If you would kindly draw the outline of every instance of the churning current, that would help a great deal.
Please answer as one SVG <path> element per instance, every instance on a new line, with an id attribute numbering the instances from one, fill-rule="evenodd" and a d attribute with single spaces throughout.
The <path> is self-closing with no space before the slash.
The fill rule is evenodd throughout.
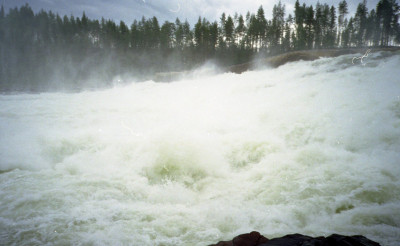
<path id="1" fill-rule="evenodd" d="M 361 234 L 386 246 L 395 246 L 400 240 L 400 54 L 373 53 L 360 64 L 353 64 L 350 55 L 307 62 L 301 61 L 287 64 L 276 69 L 264 69 L 240 74 L 218 74 L 167 83 L 141 82 L 96 92 L 0 95 L 0 244 L 4 245 L 204 245 L 230 239 L 235 235 L 256 230 L 270 238 L 292 233 L 301 233 L 313 236 L 325 236 L 335 233 L 348 235 Z"/>

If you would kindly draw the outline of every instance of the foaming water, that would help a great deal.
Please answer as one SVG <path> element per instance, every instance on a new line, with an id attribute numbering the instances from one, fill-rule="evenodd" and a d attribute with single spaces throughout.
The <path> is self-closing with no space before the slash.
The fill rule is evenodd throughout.
<path id="1" fill-rule="evenodd" d="M 102 91 L 71 94 L 53 93 L 34 95 L 0 95 L 0 244 L 27 244 L 162 245 L 205 245 L 256 229 L 269 238 L 296 232 L 311 235 L 362 234 L 385 245 L 397 245 L 400 237 L 400 56 L 385 57 L 382 53 L 371 54 L 365 66 L 351 64 L 352 56 L 325 58 L 312 62 L 295 62 L 278 68 L 235 74 L 224 74 L 170 83 L 143 82 Z"/>

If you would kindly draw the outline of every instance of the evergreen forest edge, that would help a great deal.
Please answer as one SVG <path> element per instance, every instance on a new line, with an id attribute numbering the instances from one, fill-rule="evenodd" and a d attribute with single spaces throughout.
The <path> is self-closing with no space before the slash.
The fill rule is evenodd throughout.
<path id="1" fill-rule="evenodd" d="M 262 5 L 255 14 L 248 12 L 245 16 L 237 14 L 233 16 L 223 14 L 218 21 L 211 22 L 200 16 L 193 29 L 187 21 L 182 21 L 177 18 L 175 22 L 165 21 L 161 26 L 156 17 L 146 19 L 134 20 L 129 28 L 122 20 L 118 25 L 112 20 L 90 20 L 83 11 L 82 17 L 66 16 L 62 17 L 50 11 L 42 10 L 35 14 L 28 4 L 20 7 L 11 9 L 6 14 L 2 5 L 0 12 L 0 92 L 19 91 L 78 90 L 85 88 L 100 88 L 112 85 L 115 81 L 116 76 L 133 77 L 139 80 L 148 79 L 157 72 L 181 71 L 193 69 L 210 60 L 221 66 L 227 66 L 249 62 L 256 57 L 265 57 L 291 51 L 317 49 L 382 46 L 398 45 L 400 41 L 400 27 L 399 23 L 400 7 L 396 0 L 380 0 L 375 9 L 368 11 L 365 0 L 359 4 L 354 16 L 348 17 L 348 8 L 346 0 L 341 1 L 337 7 L 318 3 L 314 6 L 303 4 L 296 0 L 294 13 L 285 17 L 285 6 L 280 2 L 272 8 L 272 19 L 267 20 Z"/>

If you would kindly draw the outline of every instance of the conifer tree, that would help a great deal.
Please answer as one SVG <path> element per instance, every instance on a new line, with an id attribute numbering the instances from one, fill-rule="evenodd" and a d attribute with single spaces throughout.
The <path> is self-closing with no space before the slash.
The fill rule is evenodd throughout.
<path id="1" fill-rule="evenodd" d="M 270 34 L 272 35 L 271 39 L 271 43 L 272 49 L 277 51 L 281 51 L 280 46 L 281 46 L 284 32 L 284 23 L 285 9 L 285 5 L 282 5 L 280 0 L 278 4 L 279 5 L 274 5 L 273 9 L 272 18 L 272 22 Z"/>
<path id="2" fill-rule="evenodd" d="M 312 49 L 313 48 L 314 34 L 313 30 L 314 24 L 314 10 L 312 6 L 312 5 L 310 6 L 305 8 L 306 13 L 305 16 L 305 28 L 306 46 L 308 49 Z"/>
<path id="3" fill-rule="evenodd" d="M 304 3 L 301 7 L 298 0 L 296 0 L 295 7 L 295 18 L 294 16 L 296 27 L 296 41 L 294 44 L 296 50 L 301 50 L 306 48 L 306 39 L 307 37 L 305 28 L 303 25 L 305 20 L 306 12 L 306 7 Z"/>
<path id="4" fill-rule="evenodd" d="M 354 20 L 354 26 L 356 34 L 356 44 L 358 47 L 363 46 L 365 42 L 365 38 L 367 23 L 367 18 L 368 10 L 366 6 L 366 0 L 362 0 L 364 1 L 358 5 Z"/>
<path id="5" fill-rule="evenodd" d="M 239 44 L 239 46 L 243 48 L 244 46 L 244 37 L 246 30 L 246 28 L 243 16 L 241 15 L 239 15 L 238 19 L 238 23 L 236 28 L 235 30 L 235 34 L 236 40 Z"/>
<path id="6" fill-rule="evenodd" d="M 329 48 L 333 48 L 335 45 L 336 35 L 337 31 L 336 26 L 336 10 L 334 6 L 331 6 L 329 14 L 329 23 L 328 27 L 327 38 L 326 47 Z"/>
<path id="7" fill-rule="evenodd" d="M 228 47 L 233 45 L 234 39 L 234 25 L 232 17 L 229 15 L 224 24 L 224 28 L 223 28 L 225 32 L 225 39 L 228 45 Z"/>
<path id="8" fill-rule="evenodd" d="M 398 34 L 399 30 L 398 26 L 399 14 L 399 6 L 396 0 L 380 0 L 377 5 L 377 20 L 380 30 L 381 28 L 380 37 L 380 46 L 388 46 L 391 40 Z"/>
<path id="9" fill-rule="evenodd" d="M 338 28 L 339 26 L 338 35 L 338 42 L 337 42 L 340 46 L 342 37 L 342 32 L 343 32 L 346 25 L 345 24 L 346 15 L 348 14 L 348 6 L 346 0 L 344 0 L 339 3 L 338 12 L 339 12 L 338 19 Z"/>
<path id="10" fill-rule="evenodd" d="M 267 21 L 265 17 L 265 13 L 263 8 L 264 7 L 260 6 L 257 12 L 255 25 L 255 29 L 257 40 L 257 46 L 258 50 L 264 48 L 265 46 L 265 42 L 267 25 Z"/>

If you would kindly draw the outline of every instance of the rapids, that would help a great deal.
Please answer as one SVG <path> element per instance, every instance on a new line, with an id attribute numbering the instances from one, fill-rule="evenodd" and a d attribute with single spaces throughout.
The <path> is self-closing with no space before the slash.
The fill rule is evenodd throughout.
<path id="1" fill-rule="evenodd" d="M 399 245 L 400 234 L 400 54 L 388 57 L 386 53 L 371 53 L 363 65 L 351 63 L 353 56 L 320 59 L 312 62 L 299 61 L 273 69 L 265 68 L 241 74 L 218 74 L 168 83 L 142 82 L 103 90 L 74 93 L 55 93 L 0 95 L 0 245 L 205 245 L 232 238 L 238 234 L 256 230 L 270 238 L 296 232 L 316 236 L 336 233 L 348 235 L 361 234 L 386 246 Z"/>

